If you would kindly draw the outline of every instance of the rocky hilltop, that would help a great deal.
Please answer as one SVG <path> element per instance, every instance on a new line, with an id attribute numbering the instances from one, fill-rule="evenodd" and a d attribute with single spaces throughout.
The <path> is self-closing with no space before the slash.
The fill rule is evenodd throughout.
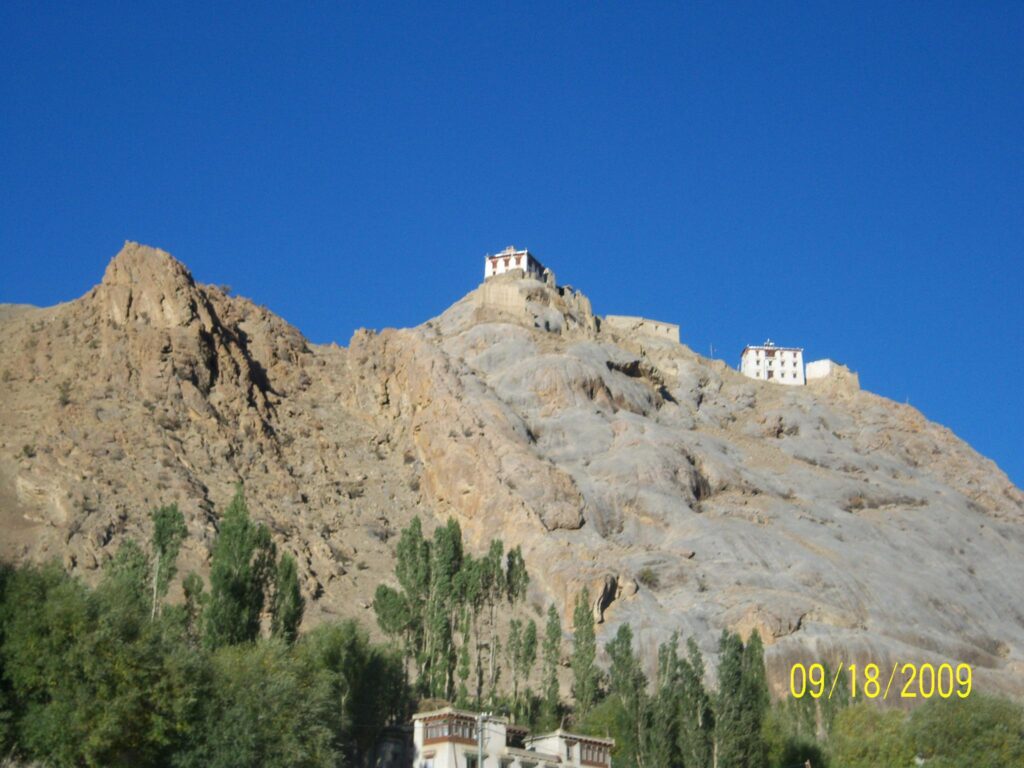
<path id="1" fill-rule="evenodd" d="M 671 340 L 602 324 L 581 292 L 513 274 L 492 278 L 437 317 L 411 329 L 356 332 L 348 348 L 310 344 L 295 328 L 252 302 L 196 282 L 186 268 L 162 251 L 129 242 L 110 264 L 100 284 L 78 300 L 46 309 L 9 305 L 0 308 L 0 525 L 3 557 L 18 560 L 56 558 L 89 579 L 125 536 L 146 537 L 150 507 L 176 501 L 186 514 L 191 533 L 182 570 L 205 567 L 219 510 L 241 480 L 253 511 L 301 563 L 311 623 L 331 615 L 370 616 L 373 589 L 392 572 L 395 535 L 417 513 L 430 525 L 452 514 L 481 549 L 493 535 L 522 546 L 533 577 L 531 601 L 537 609 L 554 599 L 565 616 L 577 591 L 588 584 L 606 629 L 628 620 L 648 652 L 675 630 L 699 637 L 709 651 L 722 628 L 762 632 L 775 685 L 784 685 L 789 663 L 820 658 L 885 665 L 900 661 L 969 662 L 981 687 L 1024 694 L 1024 496 L 993 463 L 912 408 L 860 390 L 848 370 L 804 388 L 754 381 Z"/>

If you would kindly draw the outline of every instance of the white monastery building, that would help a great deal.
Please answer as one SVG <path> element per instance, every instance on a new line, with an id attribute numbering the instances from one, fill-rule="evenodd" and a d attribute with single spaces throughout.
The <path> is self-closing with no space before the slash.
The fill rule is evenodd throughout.
<path id="1" fill-rule="evenodd" d="M 751 378 L 789 385 L 805 385 L 805 379 L 802 348 L 786 347 L 779 347 L 769 339 L 761 346 L 746 346 L 741 355 L 740 372 Z"/>
<path id="2" fill-rule="evenodd" d="M 574 734 L 559 730 L 544 735 L 530 736 L 525 728 L 510 724 L 507 718 L 446 708 L 414 715 L 413 738 L 414 745 L 413 768 L 611 768 L 610 752 L 615 740 Z"/>
<path id="3" fill-rule="evenodd" d="M 525 275 L 540 280 L 544 279 L 545 267 L 526 249 L 517 250 L 514 246 L 510 245 L 502 251 L 493 255 L 485 255 L 485 279 L 517 269 L 523 270 Z"/>

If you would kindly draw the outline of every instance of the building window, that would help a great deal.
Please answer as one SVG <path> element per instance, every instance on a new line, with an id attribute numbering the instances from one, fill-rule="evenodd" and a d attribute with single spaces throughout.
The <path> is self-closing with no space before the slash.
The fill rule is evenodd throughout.
<path id="1" fill-rule="evenodd" d="M 595 744 L 581 743 L 581 761 L 589 763 L 603 764 L 607 764 L 607 748 Z"/>
<path id="2" fill-rule="evenodd" d="M 477 768 L 478 762 L 478 756 L 475 754 L 465 753 L 465 768 Z"/>

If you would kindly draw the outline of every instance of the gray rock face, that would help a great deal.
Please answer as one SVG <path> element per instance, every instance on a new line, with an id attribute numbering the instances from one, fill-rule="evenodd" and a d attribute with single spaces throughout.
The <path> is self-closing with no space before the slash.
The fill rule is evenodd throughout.
<path id="1" fill-rule="evenodd" d="M 1021 691 L 1024 679 L 1024 496 L 993 464 L 913 409 L 846 386 L 794 388 L 756 382 L 673 343 L 596 331 L 587 323 L 552 323 L 548 315 L 558 296 L 541 301 L 529 281 L 506 281 L 500 305 L 489 304 L 489 285 L 428 325 L 441 332 L 430 336 L 421 329 L 400 332 L 410 345 L 427 344 L 456 372 L 448 390 L 463 412 L 476 412 L 491 453 L 521 452 L 518 463 L 489 468 L 526 508 L 486 505 L 490 484 L 467 482 L 461 499 L 450 489 L 449 448 L 432 456 L 438 492 L 481 538 L 499 530 L 541 564 L 540 587 L 566 611 L 581 586 L 589 584 L 610 629 L 628 620 L 649 652 L 674 630 L 702 638 L 709 651 L 722 627 L 759 631 L 769 644 L 769 664 L 776 682 L 786 681 L 789 663 L 816 659 L 877 664 L 924 660 L 972 663 L 987 685 Z M 530 520 L 544 517 L 541 491 L 555 477 L 568 479 L 562 503 L 578 494 L 582 525 L 537 527 Z M 633 581 L 644 568 L 656 575 L 657 587 L 628 595 L 607 585 Z M 440 389 L 422 383 L 432 374 L 422 369 L 411 375 L 434 399 Z M 513 312 L 510 295 L 519 289 L 525 299 Z"/>
<path id="2" fill-rule="evenodd" d="M 393 568 L 394 535 L 417 513 L 431 526 L 453 514 L 480 550 L 495 536 L 522 546 L 533 577 L 531 601 L 540 609 L 552 599 L 567 618 L 575 595 L 587 585 L 604 633 L 629 620 L 647 656 L 674 631 L 695 636 L 710 652 L 721 629 L 758 630 L 767 641 L 771 679 L 784 687 L 791 662 L 970 662 L 979 686 L 1024 694 L 1024 496 L 993 463 L 916 411 L 844 384 L 798 388 L 753 381 L 672 341 L 598 325 L 587 298 L 574 290 L 516 276 L 493 278 L 438 317 L 412 329 L 356 333 L 348 348 L 308 344 L 295 329 L 252 303 L 196 283 L 185 268 L 163 253 L 130 243 L 111 265 L 102 284 L 83 298 L 54 308 L 0 311 L 0 345 L 5 391 L 0 422 L 0 549 L 16 560 L 57 557 L 88 579 L 126 536 L 146 537 L 151 506 L 178 501 L 193 533 L 182 569 L 204 568 L 217 514 L 241 479 L 252 508 L 302 565 L 310 624 L 332 615 L 366 616 L 374 588 Z M 71 384 L 67 403 L 58 400 L 63 380 Z"/>

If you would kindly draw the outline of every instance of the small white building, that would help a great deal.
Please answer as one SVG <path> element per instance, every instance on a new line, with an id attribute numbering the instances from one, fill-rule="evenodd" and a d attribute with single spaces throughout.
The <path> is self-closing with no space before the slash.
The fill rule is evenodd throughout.
<path id="1" fill-rule="evenodd" d="M 544 279 L 545 268 L 527 249 L 517 249 L 511 245 L 499 253 L 485 256 L 485 279 L 517 269 L 522 270 L 526 276 L 540 280 Z"/>
<path id="2" fill-rule="evenodd" d="M 810 362 L 806 364 L 806 380 L 826 378 L 832 375 L 840 366 L 830 359 L 823 359 Z"/>
<path id="3" fill-rule="evenodd" d="M 740 372 L 751 378 L 789 385 L 805 385 L 805 379 L 802 348 L 784 347 L 777 346 L 769 339 L 761 346 L 746 346 L 741 354 Z"/>
<path id="4" fill-rule="evenodd" d="M 510 724 L 507 718 L 489 715 L 482 717 L 475 713 L 447 707 L 414 715 L 413 737 L 414 743 L 413 768 L 611 768 L 611 750 L 615 740 L 567 733 L 561 730 L 538 736 L 529 736 L 527 729 Z M 482 722 L 482 744 L 477 740 Z M 478 764 L 481 750 L 483 754 L 483 766 Z"/>

